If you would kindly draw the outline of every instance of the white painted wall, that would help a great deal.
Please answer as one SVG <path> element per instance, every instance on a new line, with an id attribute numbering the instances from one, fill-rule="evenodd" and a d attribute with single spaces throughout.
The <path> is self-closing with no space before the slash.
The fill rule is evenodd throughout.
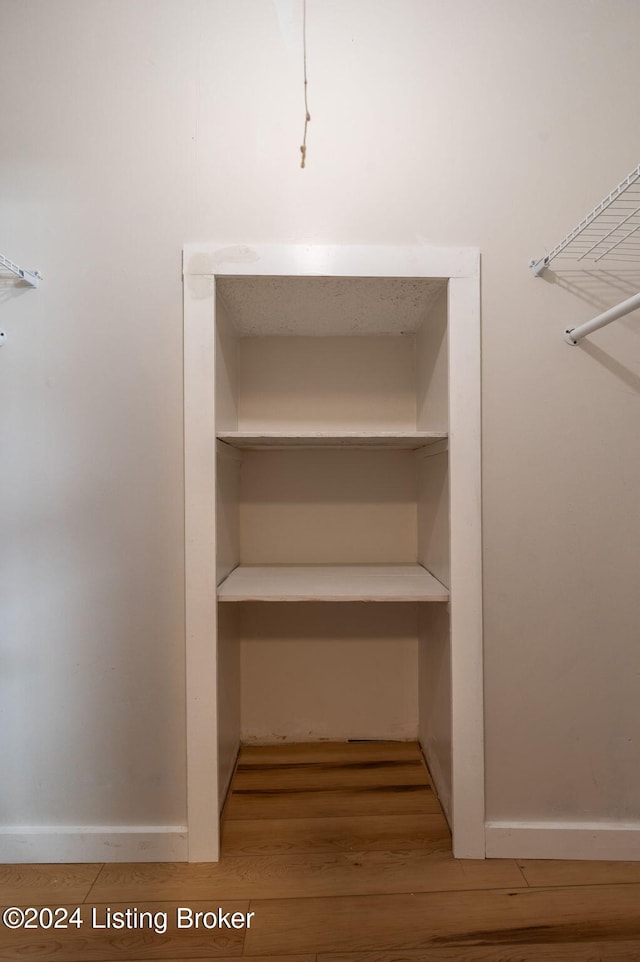
<path id="1" fill-rule="evenodd" d="M 307 603 L 243 603 L 241 618 L 241 698 L 242 740 L 249 742 L 307 741 L 354 738 L 408 739 L 417 737 L 418 714 L 417 665 L 418 604 Z"/>
<path id="2" fill-rule="evenodd" d="M 413 337 L 358 337 L 249 337 L 240 340 L 238 430 L 248 431 L 275 430 L 349 430 L 416 431 L 415 343 Z"/>
<path id="3" fill-rule="evenodd" d="M 479 245 L 483 255 L 484 543 L 488 814 L 493 820 L 633 820 L 640 810 L 638 679 L 640 673 L 638 565 L 640 453 L 636 442 L 640 375 L 640 320 L 626 317 L 574 350 L 563 343 L 560 332 L 632 292 L 628 276 L 531 278 L 526 263 L 553 245 L 638 161 L 636 123 L 640 8 L 635 0 L 542 0 L 534 6 L 524 0 L 308 0 L 309 127 L 307 169 L 298 169 L 303 117 L 299 5 L 253 0 L 154 0 L 152 16 L 148 0 L 1 0 L 0 251 L 45 275 L 38 292 L 2 284 L 1 325 L 8 335 L 0 354 L 2 501 L 2 723 L 14 736 L 2 746 L 1 820 L 8 825 L 181 825 L 185 818 L 181 292 L 180 255 L 183 242 L 225 237 L 231 241 Z"/>

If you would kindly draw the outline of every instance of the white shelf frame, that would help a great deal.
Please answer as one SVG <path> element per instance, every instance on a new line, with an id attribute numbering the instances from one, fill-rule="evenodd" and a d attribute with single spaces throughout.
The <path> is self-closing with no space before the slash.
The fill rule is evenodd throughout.
<path id="1" fill-rule="evenodd" d="M 20 267 L 15 263 L 4 255 L 0 254 L 0 269 L 5 269 L 12 273 L 25 282 L 30 286 L 34 288 L 38 286 L 39 282 L 42 278 L 38 270 L 27 270 Z"/>
<path id="2" fill-rule="evenodd" d="M 450 544 L 450 589 L 452 788 L 451 814 L 455 857 L 485 858 L 485 841 L 481 511 L 480 324 L 480 256 L 477 248 L 395 247 L 370 246 L 234 245 L 215 243 L 186 245 L 183 252 L 184 298 L 185 523 L 188 860 L 215 861 L 219 858 L 219 828 L 214 815 L 219 809 L 216 666 L 217 662 L 216 537 L 215 511 L 216 443 L 214 392 L 215 350 L 215 289 L 217 276 L 314 276 L 440 278 L 448 281 Z"/>
<path id="3" fill-rule="evenodd" d="M 530 268 L 536 277 L 541 275 L 557 257 L 567 257 L 583 266 L 603 266 L 599 262 L 640 264 L 640 165 L 638 165 L 544 257 L 530 262 Z M 579 326 L 565 330 L 565 341 L 572 346 L 577 345 L 585 336 L 630 313 L 640 307 L 640 292 Z"/>

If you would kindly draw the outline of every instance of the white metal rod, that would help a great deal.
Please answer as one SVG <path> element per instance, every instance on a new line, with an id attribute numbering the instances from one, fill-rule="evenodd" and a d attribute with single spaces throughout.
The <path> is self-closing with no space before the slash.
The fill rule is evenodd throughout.
<path id="1" fill-rule="evenodd" d="M 587 335 L 599 329 L 617 319 L 639 308 L 640 308 L 640 292 L 599 315 L 595 318 L 573 329 L 570 329 L 565 332 L 565 339 L 570 345 L 575 345 Z"/>

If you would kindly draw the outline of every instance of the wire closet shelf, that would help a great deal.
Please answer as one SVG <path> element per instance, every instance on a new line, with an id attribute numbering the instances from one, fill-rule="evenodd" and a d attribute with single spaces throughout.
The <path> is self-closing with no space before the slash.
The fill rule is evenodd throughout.
<path id="1" fill-rule="evenodd" d="M 534 276 L 538 276 L 556 259 L 569 260 L 585 268 L 615 264 L 619 266 L 624 263 L 640 266 L 640 165 L 638 165 L 544 257 L 529 263 Z M 584 324 L 565 332 L 565 340 L 574 346 L 586 335 L 640 307 L 640 292 Z"/>
<path id="2" fill-rule="evenodd" d="M 0 271 L 4 270 L 16 276 L 21 280 L 25 282 L 32 287 L 37 287 L 42 275 L 36 270 L 27 270 L 20 267 L 6 256 L 0 253 Z"/>

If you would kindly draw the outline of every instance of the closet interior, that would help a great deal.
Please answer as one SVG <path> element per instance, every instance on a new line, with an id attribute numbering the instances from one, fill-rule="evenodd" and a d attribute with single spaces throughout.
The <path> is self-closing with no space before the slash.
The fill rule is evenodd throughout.
<path id="1" fill-rule="evenodd" d="M 421 278 L 251 277 L 218 277 L 216 284 L 217 587 L 220 658 L 239 675 L 240 735 L 242 742 L 417 738 L 420 646 L 441 645 L 438 684 L 447 684 L 449 521 L 447 437 L 447 281 Z M 221 704 L 230 696 L 224 671 L 219 677 Z"/>

